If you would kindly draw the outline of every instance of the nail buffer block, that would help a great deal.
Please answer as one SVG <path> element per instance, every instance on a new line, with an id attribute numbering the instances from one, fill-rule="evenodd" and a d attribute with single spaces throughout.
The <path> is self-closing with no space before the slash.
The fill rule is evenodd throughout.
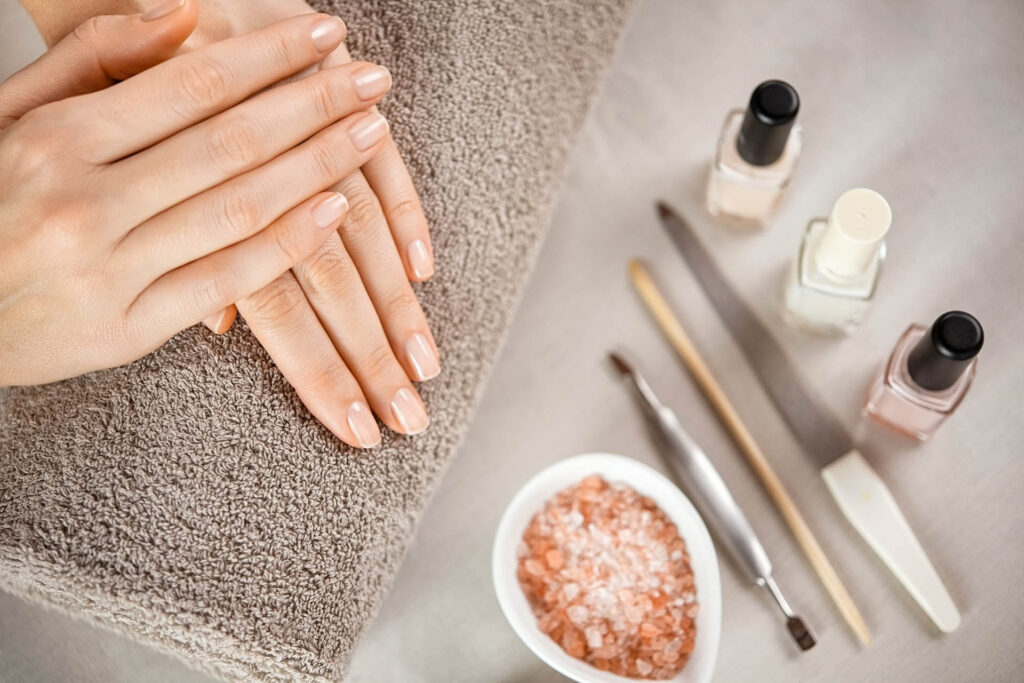
<path id="1" fill-rule="evenodd" d="M 804 383 L 779 344 L 742 299 L 736 294 L 688 223 L 665 204 L 658 203 L 658 211 L 663 225 L 701 285 L 706 295 L 745 354 L 764 388 L 807 454 L 814 459 L 831 494 L 848 520 L 943 632 L 952 632 L 961 624 L 959 611 L 885 484 L 860 453 L 840 423 Z"/>

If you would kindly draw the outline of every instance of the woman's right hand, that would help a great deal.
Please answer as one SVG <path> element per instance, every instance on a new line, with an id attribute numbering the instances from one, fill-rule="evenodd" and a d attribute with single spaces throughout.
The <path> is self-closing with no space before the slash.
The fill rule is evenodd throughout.
<path id="1" fill-rule="evenodd" d="M 341 194 L 322 192 L 379 152 L 387 136 L 386 121 L 368 109 L 386 93 L 391 81 L 382 68 L 360 62 L 327 70 L 254 96 L 268 86 L 320 61 L 344 40 L 344 24 L 326 15 L 308 14 L 171 59 L 109 88 L 12 113 L 6 109 L 30 101 L 34 75 L 60 55 L 60 46 L 0 86 L 0 120 L 15 120 L 0 136 L 0 385 L 45 383 L 135 360 L 158 347 L 174 334 L 272 282 L 335 233 L 348 206 Z"/>

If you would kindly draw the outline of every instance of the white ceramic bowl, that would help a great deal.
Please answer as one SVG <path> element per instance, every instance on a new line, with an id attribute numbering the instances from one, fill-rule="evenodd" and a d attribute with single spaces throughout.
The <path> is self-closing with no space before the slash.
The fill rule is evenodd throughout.
<path id="1" fill-rule="evenodd" d="M 674 683 L 706 683 L 711 680 L 719 644 L 721 624 L 721 586 L 716 554 L 708 531 L 699 515 L 687 498 L 676 486 L 657 471 L 631 458 L 609 454 L 585 454 L 565 459 L 541 471 L 528 481 L 510 502 L 498 526 L 492 556 L 492 576 L 498 599 L 505 616 L 522 641 L 541 659 L 560 673 L 580 683 L 626 683 L 636 680 L 600 671 L 586 663 L 570 656 L 538 628 L 535 617 L 517 579 L 517 548 L 531 519 L 555 493 L 577 483 L 587 475 L 598 474 L 611 482 L 622 482 L 654 500 L 676 525 L 690 553 L 699 610 L 696 622 L 697 631 L 692 654 L 684 669 L 670 681 Z"/>

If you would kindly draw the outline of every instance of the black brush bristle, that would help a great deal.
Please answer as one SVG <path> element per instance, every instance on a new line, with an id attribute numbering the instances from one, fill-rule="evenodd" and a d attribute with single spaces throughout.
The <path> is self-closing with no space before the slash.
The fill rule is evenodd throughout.
<path id="1" fill-rule="evenodd" d="M 787 627 L 793 637 L 801 649 L 801 650 L 806 651 L 814 647 L 816 640 L 799 617 L 794 616 L 787 620 Z"/>

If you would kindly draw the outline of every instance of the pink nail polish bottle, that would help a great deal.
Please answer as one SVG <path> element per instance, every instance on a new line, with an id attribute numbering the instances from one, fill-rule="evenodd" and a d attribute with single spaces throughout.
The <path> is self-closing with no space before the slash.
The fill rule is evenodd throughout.
<path id="1" fill-rule="evenodd" d="M 900 338 L 883 373 L 872 385 L 864 410 L 865 414 L 882 424 L 919 441 L 926 441 L 962 401 L 975 375 L 978 354 L 984 341 L 983 329 L 977 319 L 965 312 L 952 311 L 943 314 L 929 327 L 918 324 L 911 325 Z"/>

